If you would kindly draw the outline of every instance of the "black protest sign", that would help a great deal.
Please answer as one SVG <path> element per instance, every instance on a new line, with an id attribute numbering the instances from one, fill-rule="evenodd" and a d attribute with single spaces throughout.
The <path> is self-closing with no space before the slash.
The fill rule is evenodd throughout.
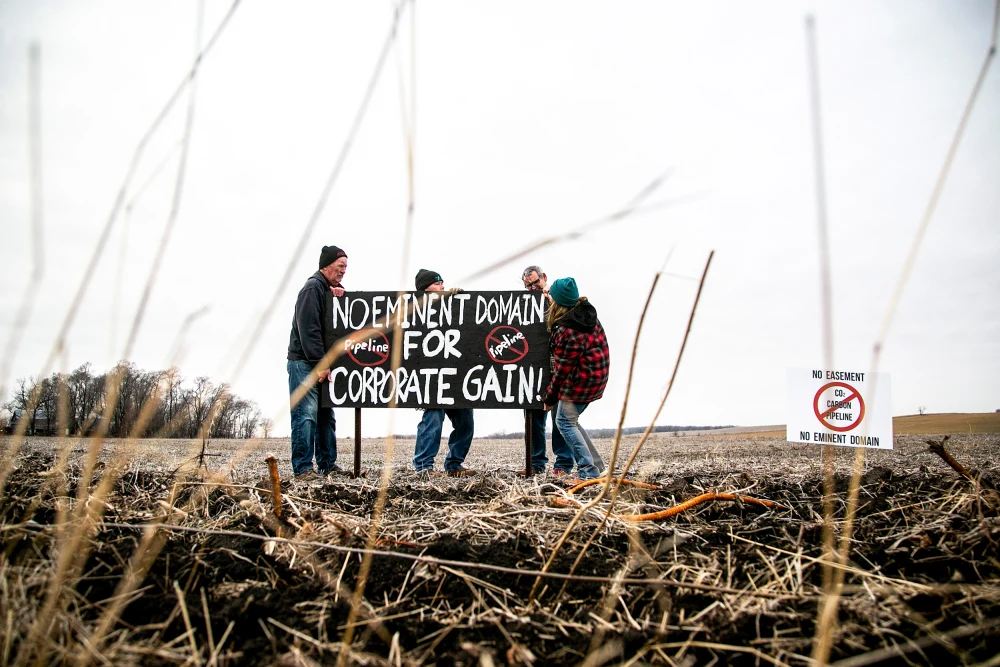
<path id="1" fill-rule="evenodd" d="M 542 408 L 537 397 L 549 381 L 549 337 L 545 323 L 546 300 L 542 292 L 494 291 L 451 294 L 444 292 L 349 292 L 333 299 L 332 324 L 339 355 L 331 370 L 330 391 L 335 406 L 370 408 L 389 407 L 394 396 L 398 407 L 449 408 Z M 399 326 L 400 365 L 395 374 L 392 370 L 392 347 L 396 339 L 394 329 Z"/>

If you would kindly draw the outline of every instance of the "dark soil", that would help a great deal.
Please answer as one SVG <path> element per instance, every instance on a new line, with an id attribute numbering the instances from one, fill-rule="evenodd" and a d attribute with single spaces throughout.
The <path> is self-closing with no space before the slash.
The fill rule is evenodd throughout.
<path id="1" fill-rule="evenodd" d="M 763 665 L 755 654 L 704 647 L 648 649 L 689 640 L 751 648 L 788 664 L 802 664 L 811 651 L 823 574 L 809 559 L 821 556 L 822 481 L 816 477 L 797 482 L 763 479 L 750 494 L 782 503 L 784 510 L 769 511 L 747 503 L 711 502 L 663 522 L 628 527 L 614 522 L 601 531 L 574 570 L 577 575 L 665 579 L 732 589 L 777 593 L 777 599 L 672 585 L 626 584 L 607 612 L 602 606 L 611 586 L 607 582 L 573 581 L 545 580 L 537 604 L 526 604 L 536 577 L 469 567 L 461 577 L 444 567 L 388 556 L 374 557 L 364 596 L 386 621 L 381 631 L 362 624 L 354 635 L 355 660 L 384 661 L 396 634 L 404 662 L 445 665 L 474 665 L 484 651 L 500 662 L 524 663 L 524 648 L 542 665 L 579 664 L 595 646 L 609 645 L 611 665 L 644 651 L 643 662 L 684 664 Z M 922 591 L 848 573 L 832 660 L 933 637 L 905 655 L 887 656 L 882 665 L 974 664 L 992 658 L 1000 644 L 1000 516 L 990 473 L 979 491 L 946 470 L 899 471 L 875 466 L 863 477 L 850 566 L 883 577 L 940 586 Z M 186 642 L 169 643 L 187 631 L 174 584 L 180 587 L 199 648 L 207 646 L 206 623 L 217 642 L 232 624 L 220 662 L 273 665 L 294 650 L 323 664 L 334 661 L 361 565 L 358 555 L 300 547 L 294 554 L 283 544 L 269 551 L 264 540 L 242 535 L 173 532 L 150 567 L 140 595 L 124 609 L 119 625 L 131 645 L 169 645 L 174 653 L 142 654 L 142 664 L 169 663 Z M 181 525 L 270 536 L 287 529 L 246 509 L 253 500 L 246 490 L 177 485 L 172 475 L 139 471 L 122 476 L 109 499 L 104 522 L 140 524 L 163 512 L 159 500 L 190 508 Z M 0 513 L 4 572 L 24 585 L 28 599 L 42 600 L 48 580 L 27 575 L 53 559 L 57 485 L 46 473 L 53 461 L 34 455 L 21 461 L 9 482 Z M 481 529 L 451 526 L 432 539 L 415 543 L 388 539 L 378 550 L 534 572 L 540 569 L 572 513 L 546 515 L 547 532 L 513 529 L 504 536 L 485 540 Z M 54 631 L 56 642 L 72 647 L 96 621 L 115 591 L 142 532 L 105 525 L 97 529 L 68 610 L 79 620 Z M 494 479 L 442 489 L 415 483 L 394 485 L 387 495 L 387 512 L 419 519 L 430 507 L 467 506 L 484 508 L 500 494 Z M 321 527 L 326 509 L 366 520 L 377 502 L 374 488 L 332 484 L 315 489 L 289 490 L 320 502 L 313 506 L 299 499 L 304 520 Z M 625 499 L 636 512 L 660 510 L 741 475 L 733 473 L 658 479 L 657 491 L 627 490 Z M 553 572 L 568 573 L 598 520 L 587 517 L 554 562 Z M 10 656 L 22 650 L 37 603 L 19 611 Z M 363 548 L 366 532 L 346 529 L 335 544 Z M 537 497 L 525 497 L 520 506 L 542 508 Z M 844 496 L 849 479 L 838 475 L 837 488 Z M 203 591 L 211 618 L 203 617 Z M 797 559 L 802 573 L 788 573 Z"/>

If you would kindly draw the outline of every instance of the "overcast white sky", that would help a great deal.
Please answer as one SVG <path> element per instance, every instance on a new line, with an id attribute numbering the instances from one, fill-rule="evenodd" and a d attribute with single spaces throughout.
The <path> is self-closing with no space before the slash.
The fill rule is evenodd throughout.
<path id="1" fill-rule="evenodd" d="M 256 400 L 288 432 L 285 356 L 295 294 L 314 269 L 322 244 L 340 244 L 351 256 L 345 283 L 352 290 L 412 289 L 412 275 L 423 266 L 466 289 L 518 289 L 520 270 L 531 260 L 554 278 L 571 275 L 595 305 L 609 335 L 613 360 L 610 390 L 582 419 L 587 427 L 617 424 L 638 317 L 654 274 L 673 250 L 663 278 L 642 337 L 627 425 L 647 424 L 666 385 L 706 256 L 716 251 L 688 349 L 661 424 L 783 424 L 787 367 L 822 367 L 816 205 L 803 16 L 812 11 L 817 21 L 833 274 L 835 367 L 868 371 L 873 340 L 991 37 L 993 2 L 558 2 L 417 2 L 416 7 L 416 202 L 411 259 L 400 282 L 407 195 L 400 74 L 409 88 L 411 22 L 408 14 L 350 155 L 309 243 L 245 367 L 233 368 L 253 325 L 277 286 L 337 157 L 391 23 L 391 3 L 244 1 L 199 73 L 191 146 L 180 216 L 131 359 L 145 369 L 164 367 L 184 316 L 205 306 L 210 309 L 186 334 L 182 373 L 234 381 L 235 392 Z M 29 42 L 41 43 L 45 276 L 10 379 L 39 372 L 72 299 L 139 140 L 189 67 L 193 56 L 198 2 L 8 2 L 0 5 L 0 335 L 6 343 L 31 270 L 27 91 Z M 893 413 L 991 411 L 1000 407 L 1000 206 L 1000 73 L 993 69 L 987 79 L 888 337 L 880 371 L 891 373 Z M 60 371 L 90 360 L 101 371 L 118 359 L 170 207 L 187 101 L 184 96 L 149 145 L 128 196 L 131 213 L 120 216 L 72 330 Z M 694 198 L 544 250 L 472 283 L 461 278 L 537 239 L 571 230 L 618 209 L 668 167 L 673 174 L 649 202 L 690 195 Z M 477 435 L 523 428 L 519 411 L 477 411 Z M 229 8 L 229 0 L 209 0 L 204 18 L 206 39 Z M 396 416 L 396 432 L 413 434 L 420 414 L 405 409 Z M 386 414 L 368 410 L 364 435 L 384 435 Z M 353 409 L 337 412 L 342 438 L 353 432 Z"/>

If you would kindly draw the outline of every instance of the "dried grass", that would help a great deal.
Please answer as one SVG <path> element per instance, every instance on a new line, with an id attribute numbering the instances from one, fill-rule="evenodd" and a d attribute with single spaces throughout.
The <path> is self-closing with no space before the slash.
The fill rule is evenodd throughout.
<path id="1" fill-rule="evenodd" d="M 177 441 L 110 442 L 96 459 L 94 493 L 117 462 L 123 474 L 109 489 L 100 513 L 82 513 L 76 494 L 88 453 L 82 441 L 69 440 L 60 458 L 56 440 L 28 439 L 13 469 L 1 514 L 0 659 L 11 664 L 35 662 L 125 664 L 155 662 L 207 664 L 344 661 L 361 664 L 424 664 L 442 660 L 470 664 L 706 664 L 808 665 L 821 595 L 821 486 L 818 448 L 763 439 L 676 438 L 653 434 L 634 463 L 642 478 L 660 488 L 621 487 L 615 514 L 646 514 L 712 490 L 769 499 L 788 509 L 771 510 L 738 503 L 702 504 L 666 521 L 632 524 L 606 514 L 606 503 L 584 514 L 544 580 L 538 602 L 528 603 L 531 587 L 576 510 L 551 507 L 552 498 L 567 497 L 554 477 L 517 477 L 522 446 L 518 440 L 476 440 L 467 462 L 488 472 L 468 479 L 428 478 L 405 469 L 413 441 L 399 440 L 374 549 L 366 548 L 384 443 L 366 440 L 362 451 L 371 479 L 336 478 L 318 487 L 283 483 L 283 517 L 274 516 L 267 468 L 261 456 L 245 460 L 220 486 L 205 469 L 174 472 L 189 443 Z M 1000 564 L 996 557 L 1000 517 L 988 491 L 1000 477 L 995 462 L 1000 436 L 955 435 L 948 450 L 977 476 L 981 489 L 956 475 L 917 437 L 898 437 L 895 452 L 869 452 L 852 542 L 832 659 L 859 665 L 908 660 L 914 664 L 985 661 L 1000 636 Z M 91 516 L 78 571 L 67 577 L 58 573 L 60 537 L 70 528 L 57 517 Z M 51 620 L 31 638 L 50 587 L 62 580 Z M 225 471 L 243 443 L 213 443 L 213 463 Z M 351 609 L 362 557 L 372 559 L 364 597 Z M 837 489 L 846 489 L 853 451 L 836 455 Z M 567 574 L 592 530 L 598 533 L 572 576 Z M 834 529 L 843 526 L 844 506 L 839 504 Z M 597 496 L 598 489 L 587 486 L 574 494 Z M 341 642 L 348 629 L 354 633 L 348 650 Z M 638 436 L 625 436 L 622 445 L 634 447 Z M 272 450 L 287 451 L 286 443 L 271 441 Z M 606 440 L 596 443 L 603 453 L 613 446 Z M 88 490 L 83 504 L 99 500 Z"/>

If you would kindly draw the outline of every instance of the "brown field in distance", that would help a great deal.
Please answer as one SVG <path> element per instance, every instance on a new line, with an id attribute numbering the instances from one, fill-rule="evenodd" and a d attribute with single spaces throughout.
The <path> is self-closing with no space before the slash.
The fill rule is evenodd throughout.
<path id="1" fill-rule="evenodd" d="M 911 435 L 920 434 L 937 435 L 964 433 L 981 434 L 1000 433 L 1000 412 L 990 413 L 948 413 L 902 416 L 893 418 L 893 435 Z M 736 435 L 743 437 L 772 438 L 785 438 L 785 428 L 762 431 L 757 431 L 750 428 L 740 433 L 733 433 L 734 429 L 727 429 L 728 433 L 704 433 L 716 437 L 730 437 Z"/>

